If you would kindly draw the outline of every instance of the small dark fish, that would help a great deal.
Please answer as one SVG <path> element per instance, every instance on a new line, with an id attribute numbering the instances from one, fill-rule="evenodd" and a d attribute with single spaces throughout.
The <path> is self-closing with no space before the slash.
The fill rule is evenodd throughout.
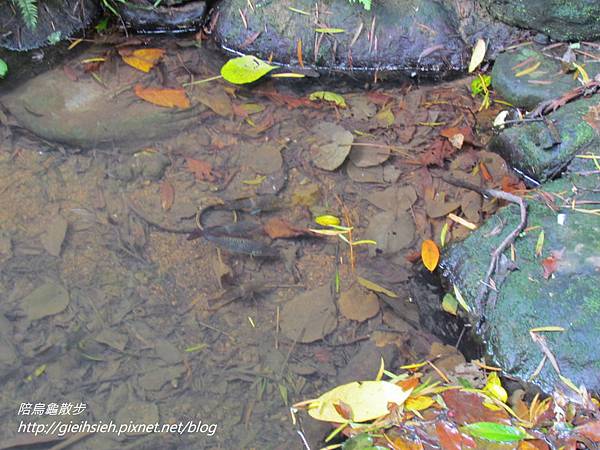
<path id="1" fill-rule="evenodd" d="M 235 253 L 245 254 L 255 257 L 278 257 L 279 253 L 277 250 L 259 241 L 249 239 L 240 237 L 225 236 L 206 234 L 205 232 L 204 237 L 221 249 Z"/>

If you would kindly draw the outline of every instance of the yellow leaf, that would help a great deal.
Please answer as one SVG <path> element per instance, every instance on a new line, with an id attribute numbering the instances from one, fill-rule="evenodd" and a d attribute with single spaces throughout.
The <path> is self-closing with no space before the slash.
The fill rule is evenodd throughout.
<path id="1" fill-rule="evenodd" d="M 503 403 L 506 403 L 508 396 L 507 391 L 503 387 L 500 379 L 497 372 L 491 372 L 488 376 L 486 384 L 483 390 L 487 395 L 500 401 Z"/>
<path id="2" fill-rule="evenodd" d="M 392 298 L 398 298 L 397 294 L 381 286 L 376 283 L 366 279 L 359 276 L 357 280 L 359 284 L 368 289 L 375 292 L 382 293 Z"/>
<path id="3" fill-rule="evenodd" d="M 426 396 L 420 396 L 412 398 L 412 397 L 407 399 L 405 405 L 406 410 L 413 411 L 421 411 L 426 409 L 430 407 L 434 402 L 433 398 Z"/>
<path id="4" fill-rule="evenodd" d="M 335 406 L 342 403 L 353 411 L 353 422 L 364 422 L 384 417 L 389 413 L 388 404 L 403 405 L 412 390 L 405 390 L 395 384 L 385 381 L 364 381 L 362 382 L 354 382 L 339 386 L 324 394 L 309 403 L 308 408 L 308 414 L 315 419 L 328 422 L 342 423 L 348 421 L 339 414 Z"/>
<path id="5" fill-rule="evenodd" d="M 433 272 L 437 266 L 440 257 L 440 253 L 438 248 L 436 244 L 431 240 L 425 240 L 422 245 L 421 254 L 422 260 L 425 266 L 429 271 Z"/>
<path id="6" fill-rule="evenodd" d="M 123 50 L 119 52 L 124 62 L 134 68 L 147 73 L 152 69 L 165 54 L 165 50 L 154 48 L 147 48 L 145 49 L 138 49 L 131 52 L 128 50 Z"/>
<path id="7" fill-rule="evenodd" d="M 486 50 L 486 44 L 484 40 L 480 38 L 477 42 L 474 48 L 468 70 L 469 73 L 472 73 L 483 61 L 485 56 Z"/>
<path id="8" fill-rule="evenodd" d="M 542 62 L 538 61 L 531 66 L 515 74 L 515 77 L 521 77 L 532 73 L 540 67 L 541 63 Z"/>
<path id="9" fill-rule="evenodd" d="M 339 226 L 341 222 L 339 218 L 335 216 L 331 215 L 322 215 L 315 218 L 315 222 L 320 225 L 323 226 L 330 226 L 332 225 Z"/>
<path id="10" fill-rule="evenodd" d="M 160 106 L 172 108 L 176 107 L 183 108 L 189 108 L 191 104 L 183 88 L 175 89 L 151 88 L 146 88 L 139 84 L 134 87 L 135 94 L 140 98 L 146 101 L 154 104 Z"/>
<path id="11" fill-rule="evenodd" d="M 565 331 L 565 328 L 558 326 L 545 326 L 541 327 L 536 327 L 529 330 L 531 332 L 561 332 Z"/>

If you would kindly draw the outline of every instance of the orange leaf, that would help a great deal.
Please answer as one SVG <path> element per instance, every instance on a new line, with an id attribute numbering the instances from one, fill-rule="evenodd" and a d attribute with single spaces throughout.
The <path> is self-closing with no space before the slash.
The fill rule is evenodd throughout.
<path id="1" fill-rule="evenodd" d="M 188 158 L 186 161 L 187 165 L 187 169 L 194 174 L 195 178 L 199 181 L 207 181 L 212 182 L 217 179 L 213 173 L 212 167 L 210 163 L 205 161 Z"/>
<path id="2" fill-rule="evenodd" d="M 520 442 L 518 448 L 518 450 L 549 450 L 549 446 L 543 441 L 538 439 L 534 440 L 525 440 Z"/>
<path id="3" fill-rule="evenodd" d="M 488 183 L 493 181 L 493 179 L 486 166 L 483 162 L 480 161 L 479 163 L 479 167 L 481 172 L 482 178 Z"/>
<path id="4" fill-rule="evenodd" d="M 166 50 L 154 48 L 147 48 L 143 49 L 139 49 L 131 51 L 130 49 L 121 49 L 119 53 L 125 63 L 141 71 L 148 73 L 157 63 L 161 59 L 165 53 Z"/>
<path id="5" fill-rule="evenodd" d="M 150 103 L 160 106 L 172 108 L 176 107 L 183 108 L 189 108 L 191 104 L 183 88 L 174 89 L 162 88 L 146 88 L 139 84 L 134 87 L 135 94 L 140 98 Z"/>
<path id="6" fill-rule="evenodd" d="M 421 252 L 421 257 L 424 264 L 427 269 L 433 272 L 437 266 L 440 257 L 440 253 L 438 248 L 436 244 L 431 240 L 425 240 L 422 245 Z"/>
<path id="7" fill-rule="evenodd" d="M 167 181 L 163 181 L 160 186 L 160 191 L 161 205 L 162 209 L 166 211 L 170 209 L 174 201 L 175 190 L 171 183 Z"/>
<path id="8" fill-rule="evenodd" d="M 449 422 L 442 421 L 436 423 L 435 428 L 439 439 L 440 445 L 442 450 L 462 450 L 463 446 L 463 438 L 456 426 Z"/>
<path id="9" fill-rule="evenodd" d="M 576 427 L 575 430 L 577 433 L 582 435 L 586 437 L 594 442 L 600 442 L 600 420 L 596 420 L 587 423 L 583 425 Z"/>

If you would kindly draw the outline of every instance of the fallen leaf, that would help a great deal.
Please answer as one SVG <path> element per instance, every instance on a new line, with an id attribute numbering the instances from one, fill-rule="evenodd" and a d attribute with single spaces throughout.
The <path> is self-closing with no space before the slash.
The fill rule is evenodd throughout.
<path id="1" fill-rule="evenodd" d="M 595 442 L 600 442 L 600 420 L 595 420 L 582 425 L 575 428 L 575 432 L 582 435 Z"/>
<path id="2" fill-rule="evenodd" d="M 354 320 L 359 322 L 363 322 L 377 315 L 380 309 L 379 301 L 376 294 L 366 290 L 358 284 L 355 284 L 340 294 L 339 303 L 340 313 L 349 320 Z"/>
<path id="3" fill-rule="evenodd" d="M 309 94 L 309 100 L 314 101 L 320 100 L 334 104 L 341 108 L 347 108 L 347 104 L 343 96 L 334 92 L 328 91 L 317 91 Z"/>
<path id="4" fill-rule="evenodd" d="M 441 421 L 436 423 L 435 429 L 439 439 L 440 445 L 442 450 L 461 450 L 465 447 L 475 448 L 475 442 L 472 442 L 473 445 L 467 445 L 469 438 L 465 439 L 466 437 L 461 434 L 454 424 L 445 421 Z"/>
<path id="5" fill-rule="evenodd" d="M 357 279 L 358 283 L 364 287 L 370 290 L 378 293 L 382 293 L 386 295 L 391 298 L 396 298 L 399 296 L 392 291 L 385 288 L 376 283 L 366 279 L 359 276 Z"/>
<path id="6" fill-rule="evenodd" d="M 277 217 L 275 217 L 268 220 L 264 225 L 264 230 L 267 235 L 272 239 L 285 238 L 290 238 L 305 235 L 309 232 L 304 229 L 298 228 L 292 225 L 284 219 Z"/>
<path id="7" fill-rule="evenodd" d="M 552 274 L 557 270 L 558 264 L 558 259 L 551 255 L 543 260 L 542 261 L 541 263 L 543 268 L 543 275 L 544 279 L 549 279 Z"/>
<path id="8" fill-rule="evenodd" d="M 492 422 L 478 422 L 466 425 L 461 428 L 462 431 L 474 437 L 486 439 L 495 442 L 514 442 L 532 437 L 521 428 Z"/>
<path id="9" fill-rule="evenodd" d="M 173 205 L 175 192 L 173 185 L 169 182 L 165 180 L 160 185 L 160 192 L 161 206 L 163 210 L 168 211 L 171 207 Z"/>
<path id="10" fill-rule="evenodd" d="M 342 423 L 346 420 L 338 413 L 334 405 L 342 401 L 354 412 L 354 422 L 364 422 L 386 416 L 389 412 L 389 404 L 403 405 L 411 391 L 407 391 L 392 383 L 385 381 L 364 381 L 362 382 L 354 382 L 339 386 L 324 394 L 310 403 L 308 407 L 308 414 L 315 419 L 329 422 Z"/>
<path id="11" fill-rule="evenodd" d="M 135 94 L 140 98 L 150 103 L 160 106 L 171 108 L 177 107 L 182 109 L 189 108 L 191 104 L 184 89 L 180 88 L 175 89 L 169 88 L 151 88 L 153 87 L 146 88 L 138 83 L 134 88 Z"/>
<path id="12" fill-rule="evenodd" d="M 332 171 L 338 168 L 344 162 L 350 151 L 354 137 L 351 133 L 339 125 L 329 122 L 322 122 L 317 125 L 312 130 L 315 135 L 318 142 L 313 151 L 315 155 L 313 159 L 315 165 L 324 170 Z"/>
<path id="13" fill-rule="evenodd" d="M 231 59 L 224 64 L 221 69 L 221 74 L 226 81 L 235 84 L 244 84 L 251 83 L 258 80 L 275 68 L 275 66 L 270 65 L 263 61 L 252 55 L 247 55 Z"/>
<path id="14" fill-rule="evenodd" d="M 194 174 L 195 178 L 199 181 L 205 181 L 212 182 L 216 181 L 216 177 L 213 172 L 211 164 L 205 161 L 188 158 L 186 161 L 187 165 L 187 169 Z"/>
<path id="15" fill-rule="evenodd" d="M 119 50 L 119 53 L 125 63 L 143 72 L 148 73 L 160 60 L 165 55 L 165 50 L 156 48 L 150 48 L 138 49 L 131 51 L 131 49 L 124 48 Z"/>
<path id="16" fill-rule="evenodd" d="M 437 266 L 440 257 L 440 253 L 438 248 L 436 244 L 431 240 L 426 240 L 422 242 L 421 253 L 421 257 L 424 264 L 427 269 L 431 272 L 433 272 Z"/>
<path id="17" fill-rule="evenodd" d="M 469 73 L 472 73 L 483 61 L 485 56 L 486 50 L 486 44 L 484 40 L 480 38 L 476 43 L 475 47 L 474 47 L 473 51 L 468 70 Z"/>

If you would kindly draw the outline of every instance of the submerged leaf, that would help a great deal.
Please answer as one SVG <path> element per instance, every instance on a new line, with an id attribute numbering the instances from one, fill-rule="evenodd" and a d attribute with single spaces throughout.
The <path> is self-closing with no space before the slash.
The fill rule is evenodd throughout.
<path id="1" fill-rule="evenodd" d="M 0 58 L 0 78 L 4 78 L 6 75 L 8 71 L 8 66 L 4 60 Z"/>
<path id="2" fill-rule="evenodd" d="M 347 106 L 346 102 L 343 96 L 334 92 L 328 91 L 317 91 L 309 94 L 309 100 L 313 101 L 322 100 L 328 102 L 333 103 L 342 108 L 346 108 Z"/>
<path id="3" fill-rule="evenodd" d="M 221 67 L 221 74 L 226 81 L 235 84 L 244 84 L 251 83 L 261 78 L 275 68 L 275 66 L 270 65 L 252 55 L 247 55 L 231 59 Z"/>
<path id="4" fill-rule="evenodd" d="M 180 88 L 176 89 L 160 88 L 146 88 L 138 83 L 134 88 L 134 93 L 140 98 L 150 103 L 160 106 L 171 108 L 176 108 L 176 107 L 184 109 L 191 106 L 190 100 L 188 98 L 184 89 Z"/>
<path id="5" fill-rule="evenodd" d="M 125 63 L 143 72 L 148 73 L 160 60 L 164 55 L 166 50 L 155 48 L 144 48 L 135 50 L 123 49 L 119 51 L 119 53 Z"/>

